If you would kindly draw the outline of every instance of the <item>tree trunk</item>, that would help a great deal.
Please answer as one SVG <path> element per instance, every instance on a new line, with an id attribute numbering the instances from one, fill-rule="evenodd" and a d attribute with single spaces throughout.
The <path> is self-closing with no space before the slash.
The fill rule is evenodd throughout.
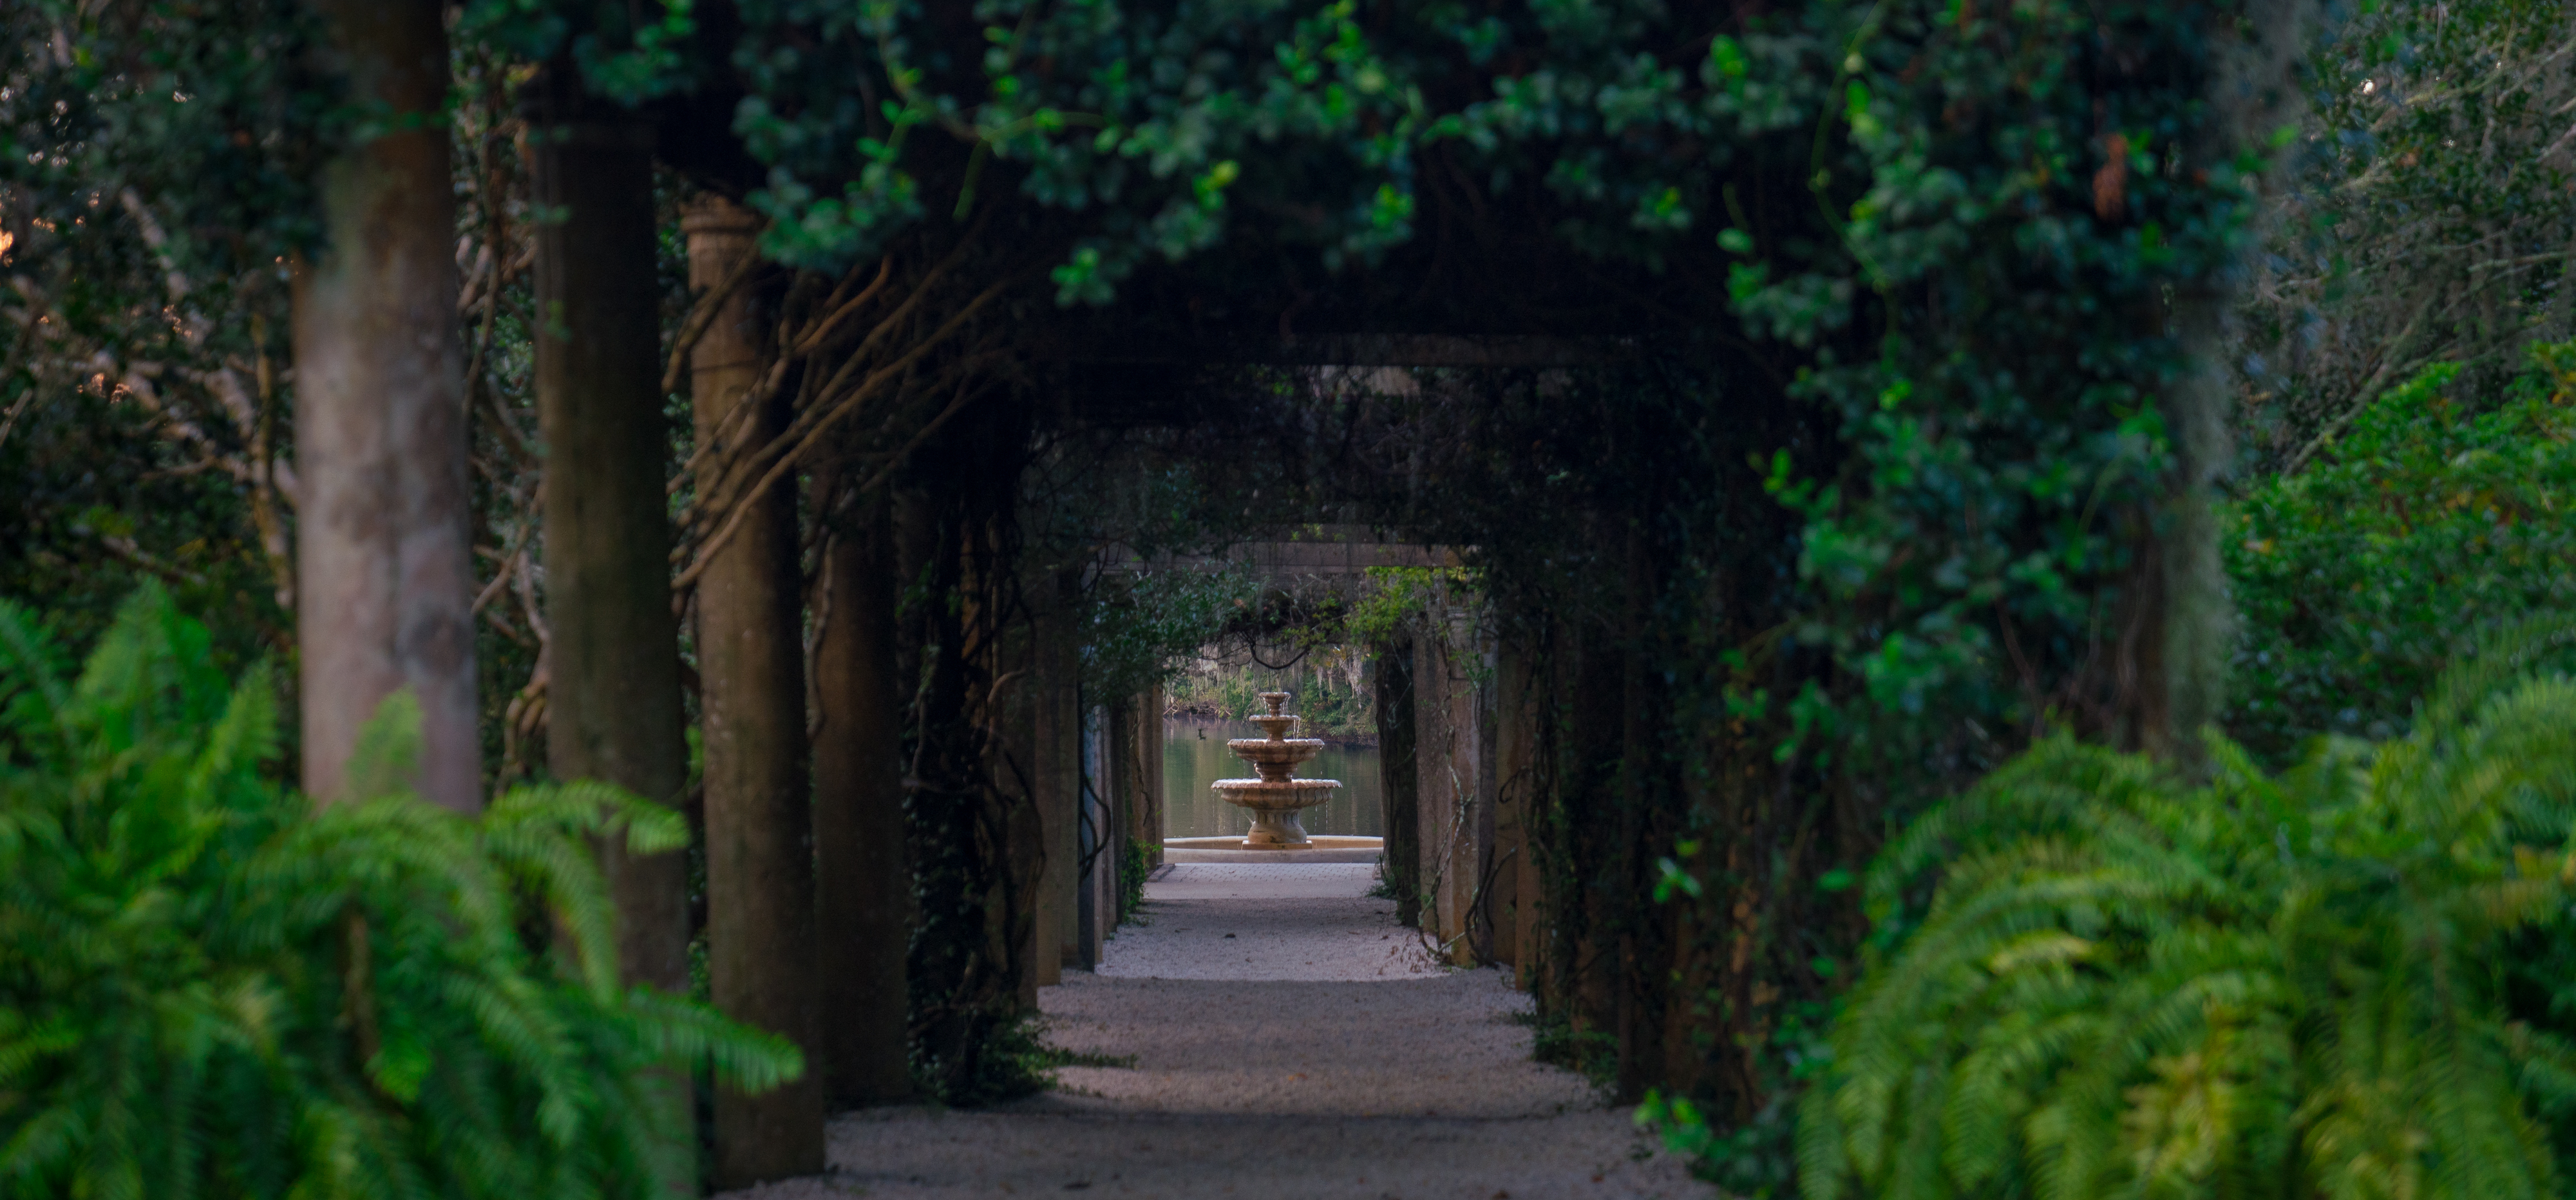
<path id="1" fill-rule="evenodd" d="M 2234 613 L 2219 551 L 2218 482 L 2232 456 L 2228 420 L 2233 397 L 2223 364 L 2237 273 L 2223 273 L 2175 294 L 2162 318 L 2180 339 L 2190 366 L 2158 399 L 2175 455 L 2152 547 L 2157 593 L 2154 676 L 2146 682 L 2157 691 L 2141 741 L 2146 748 L 2196 771 L 2204 767 L 2200 732 L 2223 715 L 2227 664 L 2233 639 Z M 2305 93 L 2293 83 L 2317 7 L 2311 0 L 2259 0 L 2238 18 L 2222 22 L 2212 48 L 2221 67 L 2210 80 L 2211 137 L 2185 149 L 2189 158 L 2214 165 L 2236 159 L 2295 115 Z"/>
<path id="2" fill-rule="evenodd" d="M 820 727 L 816 744 L 814 825 L 818 867 L 818 943 L 823 1003 L 826 1092 L 833 1105 L 851 1107 L 895 1101 L 908 1095 L 906 966 L 911 878 L 905 847 L 901 688 L 897 665 L 896 612 L 899 586 L 887 503 L 867 501 L 864 516 L 836 534 L 822 562 L 828 609 L 821 619 L 816 665 Z"/>
<path id="3" fill-rule="evenodd" d="M 324 167 L 321 188 L 328 247 L 316 262 L 297 262 L 293 280 L 299 504 L 297 548 L 302 774 L 308 792 L 337 799 L 360 730 L 388 694 L 408 688 L 422 710 L 418 794 L 458 811 L 479 808 L 481 767 L 473 654 L 466 431 L 456 315 L 455 229 L 449 146 L 441 114 L 450 79 L 440 4 L 426 0 L 322 0 L 337 67 L 350 81 L 349 103 L 360 111 L 381 111 L 380 133 L 356 143 Z"/>
<path id="4" fill-rule="evenodd" d="M 2233 639 L 2234 613 L 2219 547 L 2221 527 L 2217 506 L 2217 482 L 2231 454 L 2226 413 L 2232 398 L 2223 364 L 2227 294 L 2214 289 L 2187 293 L 2176 306 L 2175 320 L 2191 358 L 2191 368 L 2159 399 L 2175 456 L 2160 526 L 2151 536 L 2150 562 L 2157 575 L 2150 592 L 2159 606 L 2148 650 L 2140 659 L 2156 673 L 2144 682 L 2154 693 L 2138 706 L 2143 727 L 2138 742 L 2151 752 L 2197 771 L 2202 765 L 2201 729 L 2223 716 L 2226 668 Z"/>
<path id="5" fill-rule="evenodd" d="M 801 607 L 794 494 L 781 485 L 754 499 L 730 542 L 718 551 L 697 584 L 697 646 L 701 684 L 709 962 L 714 1004 L 727 1015 L 785 1036 L 804 1049 L 810 1067 L 799 1080 L 755 1096 L 720 1088 L 716 1103 L 715 1185 L 730 1188 L 822 1171 L 825 1162 L 815 957 L 813 852 L 802 669 Z M 696 435 L 703 446 L 762 376 L 768 325 L 761 305 L 746 291 L 729 301 L 692 353 Z M 755 249 L 758 220 L 740 207 L 719 198 L 692 211 L 686 219 L 692 287 L 714 286 Z M 784 405 L 771 403 L 736 424 L 729 443 L 736 448 L 762 446 L 785 427 Z"/>

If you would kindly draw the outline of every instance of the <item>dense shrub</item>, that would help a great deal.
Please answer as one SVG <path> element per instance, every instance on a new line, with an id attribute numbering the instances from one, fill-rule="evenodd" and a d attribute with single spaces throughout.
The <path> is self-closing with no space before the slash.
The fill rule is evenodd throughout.
<path id="1" fill-rule="evenodd" d="M 366 732 L 343 803 L 321 809 L 267 777 L 278 735 L 269 676 L 257 669 L 231 685 L 208 662 L 208 632 L 152 587 L 131 598 L 76 678 L 30 612 L 0 601 L 0 1190 L 21 1197 L 663 1197 L 691 1187 L 683 1080 L 701 1062 L 733 1086 L 768 1087 L 802 1069 L 794 1049 L 682 999 L 618 985 L 610 907 L 591 839 L 623 836 L 638 852 L 673 850 L 687 835 L 675 814 L 595 784 L 515 789 L 475 819 L 427 805 L 403 787 L 417 742 L 417 706 L 398 693 Z"/>
<path id="2" fill-rule="evenodd" d="M 2551 1145 L 2576 1096 L 2567 981 L 2535 979 L 2516 960 L 2567 959 L 2576 873 L 2576 681 L 2521 670 L 2576 627 L 2562 621 L 2524 631 L 2443 676 L 2407 736 L 2381 743 L 2321 738 L 2292 770 L 2267 775 L 2230 741 L 2212 738 L 2213 781 L 2192 787 L 2154 761 L 2055 738 L 1908 829 L 1872 869 L 1872 905 L 1886 915 L 1937 865 L 1943 872 L 1926 917 L 1864 974 L 1831 1036 L 1832 1067 L 1806 1097 L 1799 1128 L 1800 1179 L 1807 1197 L 2108 1196 L 2450 1197 L 2509 1200 L 2559 1195 Z"/>
<path id="3" fill-rule="evenodd" d="M 2243 624 L 2231 672 L 2229 732 L 2262 758 L 2283 762 L 2316 733 L 2388 738 L 2404 727 L 2411 707 L 2446 664 L 2529 613 L 2576 603 L 2576 528 L 2567 513 L 2576 493 L 2576 342 L 2535 348 L 2531 366 L 2499 404 L 2456 395 L 2457 366 L 2428 369 L 2366 410 L 2317 464 L 2301 474 L 2270 479 L 2233 504 L 2222 544 Z"/>

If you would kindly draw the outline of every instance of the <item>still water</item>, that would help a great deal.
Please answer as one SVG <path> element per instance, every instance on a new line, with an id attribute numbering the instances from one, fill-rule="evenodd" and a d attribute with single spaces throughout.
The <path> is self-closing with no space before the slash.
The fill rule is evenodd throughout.
<path id="1" fill-rule="evenodd" d="M 1237 836 L 1249 831 L 1251 815 L 1217 799 L 1210 786 L 1220 778 L 1253 778 L 1254 768 L 1226 750 L 1226 740 L 1267 736 L 1246 721 L 1211 721 L 1176 718 L 1165 720 L 1165 837 Z M 1309 834 L 1382 837 L 1380 753 L 1376 747 L 1347 747 L 1327 744 L 1315 758 L 1297 768 L 1298 778 L 1334 778 L 1342 783 L 1326 804 L 1304 810 L 1301 820 Z"/>

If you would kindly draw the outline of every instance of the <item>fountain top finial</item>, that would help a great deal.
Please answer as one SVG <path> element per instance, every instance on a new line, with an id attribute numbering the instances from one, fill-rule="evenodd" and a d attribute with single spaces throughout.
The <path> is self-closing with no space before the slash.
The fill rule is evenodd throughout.
<path id="1" fill-rule="evenodd" d="M 1299 718 L 1283 713 L 1284 703 L 1289 697 L 1289 693 L 1281 691 L 1259 693 L 1269 708 L 1266 714 L 1253 714 L 1248 717 L 1251 723 L 1264 729 L 1268 735 L 1268 740 L 1275 743 L 1283 740 L 1285 732 L 1297 723 Z"/>

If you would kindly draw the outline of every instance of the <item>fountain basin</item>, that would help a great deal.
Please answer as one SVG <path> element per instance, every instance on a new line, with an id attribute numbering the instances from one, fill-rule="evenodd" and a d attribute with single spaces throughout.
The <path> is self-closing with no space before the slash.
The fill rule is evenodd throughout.
<path id="1" fill-rule="evenodd" d="M 1380 837 L 1311 834 L 1307 848 L 1285 847 L 1260 850 L 1244 850 L 1238 836 L 1202 836 L 1167 838 L 1164 843 L 1167 864 L 1224 863 L 1377 863 L 1383 856 L 1383 843 Z"/>
<path id="2" fill-rule="evenodd" d="M 1300 810 L 1327 802 L 1340 781 L 1324 779 L 1275 779 L 1220 779 L 1211 786 L 1225 802 L 1247 810 L 1253 817 L 1253 827 L 1240 842 L 1243 849 L 1304 849 L 1313 842 L 1301 825 Z"/>
<path id="3" fill-rule="evenodd" d="M 1231 739 L 1226 743 L 1230 752 L 1255 766 L 1264 779 L 1287 779 L 1295 765 L 1311 760 L 1320 752 L 1324 744 L 1320 739 Z"/>

